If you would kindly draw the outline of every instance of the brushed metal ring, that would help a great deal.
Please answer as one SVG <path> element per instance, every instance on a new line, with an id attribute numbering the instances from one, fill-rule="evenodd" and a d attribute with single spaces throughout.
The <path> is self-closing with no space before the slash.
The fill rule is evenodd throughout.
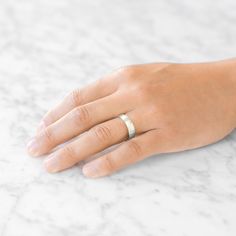
<path id="1" fill-rule="evenodd" d="M 135 137 L 136 132 L 135 127 L 131 119 L 125 114 L 121 114 L 120 116 L 119 114 L 119 117 L 125 124 L 127 128 L 128 132 L 128 139 L 130 139 L 134 137 Z"/>

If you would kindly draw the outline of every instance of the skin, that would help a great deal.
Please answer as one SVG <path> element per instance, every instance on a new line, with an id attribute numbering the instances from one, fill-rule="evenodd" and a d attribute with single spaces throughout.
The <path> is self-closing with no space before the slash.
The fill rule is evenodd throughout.
<path id="1" fill-rule="evenodd" d="M 29 143 L 27 147 L 29 154 L 33 156 L 38 156 L 50 153 L 44 162 L 46 170 L 51 173 L 61 171 L 70 167 L 115 144 L 119 144 L 116 148 L 85 164 L 82 170 L 85 176 L 94 178 L 109 175 L 122 168 L 144 159 L 153 154 L 175 152 L 201 147 L 218 141 L 226 136 L 235 128 L 236 122 L 236 59 L 209 63 L 183 64 L 162 63 L 128 66 L 120 69 L 91 84 L 84 88 L 75 90 L 68 95 L 64 100 L 44 116 L 38 128 L 37 134 Z M 128 133 L 125 125 L 121 119 L 116 117 L 123 113 L 127 114 L 134 124 L 136 129 L 136 135 L 133 139 L 127 140 Z M 68 141 L 70 141 L 55 151 L 54 148 Z"/>

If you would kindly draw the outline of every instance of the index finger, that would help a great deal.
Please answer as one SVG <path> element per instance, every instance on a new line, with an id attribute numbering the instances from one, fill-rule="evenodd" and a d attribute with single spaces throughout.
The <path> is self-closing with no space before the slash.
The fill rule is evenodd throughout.
<path id="1" fill-rule="evenodd" d="M 81 89 L 76 89 L 66 96 L 64 100 L 55 107 L 46 113 L 46 114 L 42 119 L 37 130 L 38 132 L 42 129 L 48 126 L 58 120 L 66 114 L 75 108 L 75 107 L 83 105 L 90 102 L 109 95 L 116 91 L 117 85 L 114 78 L 111 76 L 107 76 L 103 78 L 96 81 Z"/>

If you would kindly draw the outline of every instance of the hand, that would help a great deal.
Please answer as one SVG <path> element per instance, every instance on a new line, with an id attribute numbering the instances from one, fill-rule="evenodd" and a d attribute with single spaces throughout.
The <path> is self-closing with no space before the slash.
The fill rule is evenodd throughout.
<path id="1" fill-rule="evenodd" d="M 73 166 L 77 163 L 115 144 L 120 144 L 117 148 L 84 165 L 83 172 L 87 177 L 98 177 L 108 175 L 124 167 L 148 157 L 153 154 L 182 151 L 199 147 L 218 141 L 227 135 L 235 128 L 236 120 L 236 93 L 235 70 L 232 77 L 232 71 L 236 62 L 228 61 L 214 63 L 190 64 L 171 64 L 165 63 L 129 66 L 118 70 L 88 86 L 74 91 L 69 95 L 57 106 L 46 114 L 43 118 L 38 132 L 28 145 L 28 152 L 34 156 L 42 155 L 50 152 L 58 145 L 76 137 L 73 141 L 53 152 L 45 161 L 45 167 L 50 172 L 57 172 Z M 127 114 L 134 124 L 136 129 L 136 137 L 127 141 L 127 129 L 123 121 L 117 116 L 123 113 Z"/>

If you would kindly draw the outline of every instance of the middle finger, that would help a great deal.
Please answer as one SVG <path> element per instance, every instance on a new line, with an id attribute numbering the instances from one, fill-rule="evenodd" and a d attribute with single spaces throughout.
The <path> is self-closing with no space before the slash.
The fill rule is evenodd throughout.
<path id="1" fill-rule="evenodd" d="M 101 123 L 118 115 L 122 112 L 126 112 L 131 109 L 125 99 L 120 99 L 120 95 L 118 93 L 114 93 L 114 94 L 76 108 L 54 123 L 50 125 L 40 132 L 30 143 L 28 147 L 29 154 L 33 156 L 37 156 L 42 155 L 47 153 L 55 147 L 60 144 L 84 132 L 97 124 Z"/>

